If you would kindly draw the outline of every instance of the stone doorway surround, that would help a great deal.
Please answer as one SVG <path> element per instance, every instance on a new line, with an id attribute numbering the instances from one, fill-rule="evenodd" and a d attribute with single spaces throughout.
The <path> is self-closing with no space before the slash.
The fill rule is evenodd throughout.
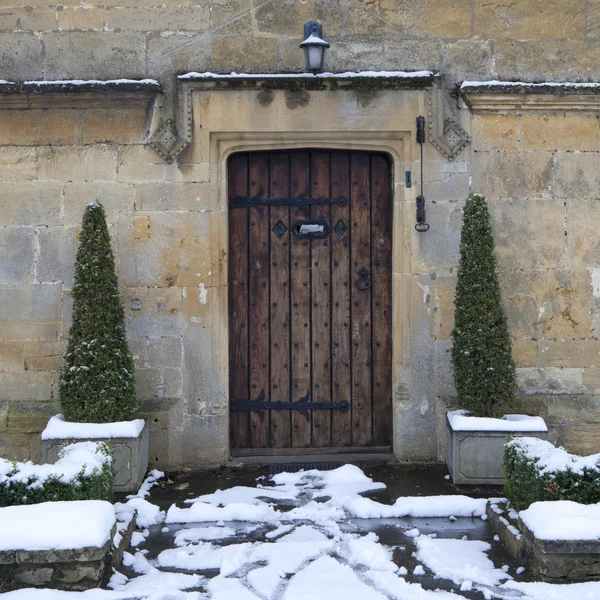
<path id="1" fill-rule="evenodd" d="M 419 246 L 427 241 L 414 231 L 415 205 L 420 174 L 420 148 L 415 139 L 415 122 L 418 115 L 429 117 L 433 105 L 435 118 L 439 117 L 431 93 L 437 77 L 428 71 L 415 74 L 346 75 L 323 78 L 308 76 L 217 76 L 210 74 L 191 74 L 180 77 L 180 112 L 177 126 L 170 120 L 158 123 L 151 144 L 163 158 L 204 168 L 207 187 L 203 212 L 209 213 L 209 281 L 204 292 L 205 326 L 185 353 L 202 347 L 195 371 L 187 373 L 184 394 L 188 408 L 184 408 L 181 464 L 200 466 L 223 464 L 229 457 L 229 396 L 227 276 L 228 223 L 227 160 L 234 153 L 267 150 L 316 149 L 351 150 L 386 153 L 391 157 L 393 202 L 392 297 L 392 321 L 393 451 L 398 459 L 411 462 L 435 461 L 438 455 L 435 391 L 423 383 L 432 377 L 435 359 L 430 333 L 433 313 L 423 305 L 422 273 L 430 271 L 420 263 Z M 470 138 L 455 121 L 446 158 L 439 144 L 425 144 L 424 161 L 438 170 L 464 148 Z M 406 187 L 406 171 L 412 171 L 412 187 Z M 468 117 L 461 124 L 468 128 Z M 188 131 L 181 138 L 177 131 Z M 187 369 L 194 360 L 186 360 Z M 185 412 L 194 415 L 188 421 Z"/>

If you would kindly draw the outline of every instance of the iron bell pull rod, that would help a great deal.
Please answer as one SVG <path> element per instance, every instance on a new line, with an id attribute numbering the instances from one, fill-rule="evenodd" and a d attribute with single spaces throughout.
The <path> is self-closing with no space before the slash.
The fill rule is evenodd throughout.
<path id="1" fill-rule="evenodd" d="M 425 118 L 419 115 L 416 119 L 416 140 L 419 145 L 420 143 L 420 168 L 421 172 L 420 183 L 421 192 L 416 199 L 416 218 L 415 231 L 422 233 L 428 231 L 430 227 L 426 222 L 425 201 L 423 193 L 423 175 L 424 171 L 423 158 L 423 145 L 425 141 Z"/>

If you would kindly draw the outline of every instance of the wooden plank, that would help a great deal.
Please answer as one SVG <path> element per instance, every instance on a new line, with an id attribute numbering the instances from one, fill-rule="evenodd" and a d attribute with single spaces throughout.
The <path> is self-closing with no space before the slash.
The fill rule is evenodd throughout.
<path id="1" fill-rule="evenodd" d="M 272 448 L 261 450 L 245 448 L 232 449 L 231 455 L 235 457 L 254 456 L 272 457 L 283 456 L 312 456 L 310 455 L 328 456 L 338 454 L 343 455 L 354 454 L 369 455 L 373 454 L 386 455 L 391 453 L 391 446 L 374 446 L 366 447 L 334 447 L 320 448 L 316 451 L 312 448 L 288 448 L 284 449 Z M 381 456 L 381 460 L 385 460 L 385 456 Z"/>
<path id="2" fill-rule="evenodd" d="M 229 211 L 229 285 L 228 289 L 229 307 L 229 392 L 231 398 L 246 398 L 249 392 L 248 339 L 248 305 L 247 301 L 248 243 L 248 209 L 235 209 Z M 230 196 L 243 194 L 247 194 L 248 172 L 248 155 L 235 155 L 228 162 L 228 187 Z M 249 414 L 231 413 L 231 446 L 235 448 L 246 447 L 248 443 Z"/>
<path id="3" fill-rule="evenodd" d="M 382 155 L 371 155 L 371 250 L 372 272 L 373 370 L 373 443 L 377 445 L 391 444 L 392 435 L 392 420 L 391 337 L 392 326 L 391 319 L 392 237 L 392 205 L 389 161 Z"/>
<path id="4" fill-rule="evenodd" d="M 250 207 L 249 212 L 249 286 L 249 333 L 250 399 L 255 400 L 263 389 L 265 394 L 264 400 L 270 402 L 269 349 L 269 207 Z M 249 154 L 249 195 L 256 195 L 262 189 L 263 193 L 268 189 L 269 177 L 268 154 Z M 270 425 L 268 417 L 262 422 L 257 414 L 250 412 L 250 446 L 254 448 L 267 448 L 269 444 L 269 433 Z"/>
<path id="5" fill-rule="evenodd" d="M 358 289 L 359 281 L 358 272 L 362 269 L 371 270 L 370 257 L 370 159 L 369 154 L 351 154 L 351 290 L 352 372 L 352 443 L 358 447 L 372 444 L 372 407 L 371 384 L 371 288 Z"/>
<path id="6" fill-rule="evenodd" d="M 310 336 L 310 248 L 308 240 L 299 239 L 292 235 L 290 239 L 291 247 L 291 337 L 292 345 L 291 380 L 291 401 L 298 400 L 311 390 L 311 377 L 310 354 L 311 347 Z M 290 193 L 294 197 L 309 190 L 309 154 L 305 152 L 296 152 L 291 154 L 291 170 Z M 292 447 L 309 447 L 311 443 L 311 428 L 304 416 L 298 414 L 294 411 L 292 415 Z M 290 212 L 290 222 L 293 227 L 294 220 L 306 218 L 301 210 L 295 207 Z"/>
<path id="7" fill-rule="evenodd" d="M 312 364 L 312 387 L 311 402 L 331 402 L 331 321 L 330 252 L 330 244 L 331 234 L 324 238 L 311 240 L 311 299 L 312 303 L 311 320 Z M 328 152 L 312 152 L 311 157 L 311 196 L 316 198 L 330 196 L 330 160 Z M 331 445 L 331 410 L 312 411 L 312 447 L 323 447 Z M 330 206 L 314 204 L 311 208 L 311 219 L 323 219 L 330 223 Z"/>
<path id="8" fill-rule="evenodd" d="M 290 232 L 289 206 L 271 206 L 270 211 L 270 259 L 271 263 L 270 278 L 270 297 L 271 307 L 270 311 L 271 351 L 271 401 L 290 401 L 290 288 L 289 284 Z M 285 153 L 270 154 L 270 197 L 285 197 L 289 195 L 289 154 Z M 291 418 L 290 411 L 281 411 L 273 410 L 271 414 L 271 447 L 286 448 L 291 445 Z M 280 236 L 276 235 L 272 229 L 280 222 L 288 229 Z"/>
<path id="9" fill-rule="evenodd" d="M 332 363 L 332 402 L 338 402 L 351 399 L 351 377 L 350 358 L 351 354 L 350 315 L 350 230 L 349 205 L 343 207 L 331 206 L 331 251 L 332 255 L 331 268 L 331 285 L 332 303 L 331 307 Z M 331 160 L 331 197 L 349 196 L 349 155 L 345 153 L 333 153 Z M 332 446 L 344 447 L 351 445 L 351 412 L 332 411 Z M 340 236 L 334 229 L 340 220 L 348 230 Z"/>

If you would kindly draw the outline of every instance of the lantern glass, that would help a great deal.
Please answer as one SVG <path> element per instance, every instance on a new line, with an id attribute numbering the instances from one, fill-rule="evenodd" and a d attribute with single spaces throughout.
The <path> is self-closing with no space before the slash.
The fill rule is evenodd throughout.
<path id="1" fill-rule="evenodd" d="M 308 45 L 304 47 L 305 54 L 306 68 L 308 72 L 318 73 L 322 71 L 323 69 L 325 46 L 321 45 Z"/>

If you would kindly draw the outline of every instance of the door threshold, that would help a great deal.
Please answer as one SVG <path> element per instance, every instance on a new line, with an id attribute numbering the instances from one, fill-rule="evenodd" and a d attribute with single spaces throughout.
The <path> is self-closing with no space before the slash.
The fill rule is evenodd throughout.
<path id="1" fill-rule="evenodd" d="M 293 455 L 277 455 L 273 454 L 265 455 L 232 455 L 229 462 L 230 465 L 252 466 L 261 465 L 292 464 L 330 464 L 332 463 L 341 465 L 350 463 L 355 464 L 393 464 L 397 462 L 393 454 L 389 452 L 384 453 L 378 452 L 364 452 L 356 453 L 348 452 L 323 454 L 313 450 L 312 453 L 299 454 Z"/>

